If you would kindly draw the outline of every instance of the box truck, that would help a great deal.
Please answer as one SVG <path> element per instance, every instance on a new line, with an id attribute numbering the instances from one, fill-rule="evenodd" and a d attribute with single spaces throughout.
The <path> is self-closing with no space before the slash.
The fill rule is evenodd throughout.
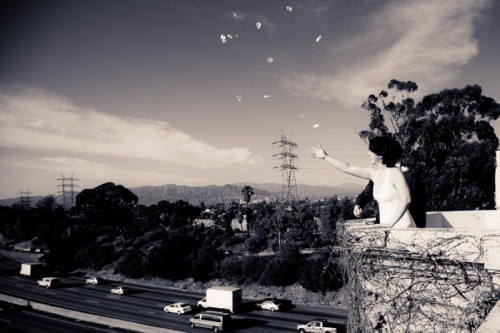
<path id="1" fill-rule="evenodd" d="M 44 265 L 41 263 L 22 263 L 21 265 L 20 274 L 22 275 L 34 277 L 38 277 L 43 275 L 44 273 Z"/>
<path id="2" fill-rule="evenodd" d="M 211 309 L 226 310 L 232 313 L 242 304 L 242 289 L 240 288 L 225 286 L 217 286 L 206 289 L 206 297 L 201 300 L 196 304 L 200 307 L 207 309 Z"/>

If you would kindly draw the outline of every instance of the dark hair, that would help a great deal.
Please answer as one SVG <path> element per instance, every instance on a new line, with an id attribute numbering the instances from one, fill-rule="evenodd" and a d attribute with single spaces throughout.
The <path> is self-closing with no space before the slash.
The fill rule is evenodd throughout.
<path id="1" fill-rule="evenodd" d="M 393 138 L 388 136 L 381 136 L 370 139 L 369 144 L 369 150 L 379 156 L 381 155 L 382 163 L 388 167 L 394 167 L 401 157 L 402 153 L 402 148 L 400 144 Z"/>

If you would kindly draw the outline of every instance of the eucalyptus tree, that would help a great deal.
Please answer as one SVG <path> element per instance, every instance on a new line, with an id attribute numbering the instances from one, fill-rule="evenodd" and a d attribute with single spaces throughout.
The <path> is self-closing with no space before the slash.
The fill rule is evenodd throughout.
<path id="1" fill-rule="evenodd" d="M 418 88 L 417 83 L 391 80 L 388 85 L 390 93 L 384 90 L 377 95 L 370 95 L 361 107 L 370 113 L 369 129 L 359 133 L 362 138 L 366 139 L 375 135 L 392 134 L 396 137 L 403 147 L 402 163 L 420 169 L 424 177 L 427 193 L 427 210 L 453 210 L 492 209 L 494 205 L 494 192 L 495 152 L 498 148 L 499 141 L 490 123 L 500 117 L 500 106 L 495 100 L 482 94 L 482 88 L 477 85 L 468 85 L 461 89 L 448 89 L 423 97 L 422 102 L 416 103 L 411 96 Z"/>

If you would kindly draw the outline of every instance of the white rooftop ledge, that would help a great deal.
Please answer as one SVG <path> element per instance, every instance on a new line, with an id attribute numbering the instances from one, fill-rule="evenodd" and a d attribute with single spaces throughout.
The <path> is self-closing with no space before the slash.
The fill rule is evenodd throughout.
<path id="1" fill-rule="evenodd" d="M 500 210 L 477 210 L 473 211 L 457 211 L 435 212 L 428 212 L 426 220 L 426 228 L 443 228 L 466 229 L 500 229 Z"/>

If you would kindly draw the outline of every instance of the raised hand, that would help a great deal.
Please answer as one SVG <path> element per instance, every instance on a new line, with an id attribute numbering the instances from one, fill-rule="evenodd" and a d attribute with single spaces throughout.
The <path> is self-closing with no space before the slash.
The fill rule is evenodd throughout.
<path id="1" fill-rule="evenodd" d="M 311 155 L 311 157 L 319 158 L 320 159 L 324 159 L 327 155 L 325 151 L 321 145 L 317 146 L 319 147 L 311 147 L 309 151 Z"/>

